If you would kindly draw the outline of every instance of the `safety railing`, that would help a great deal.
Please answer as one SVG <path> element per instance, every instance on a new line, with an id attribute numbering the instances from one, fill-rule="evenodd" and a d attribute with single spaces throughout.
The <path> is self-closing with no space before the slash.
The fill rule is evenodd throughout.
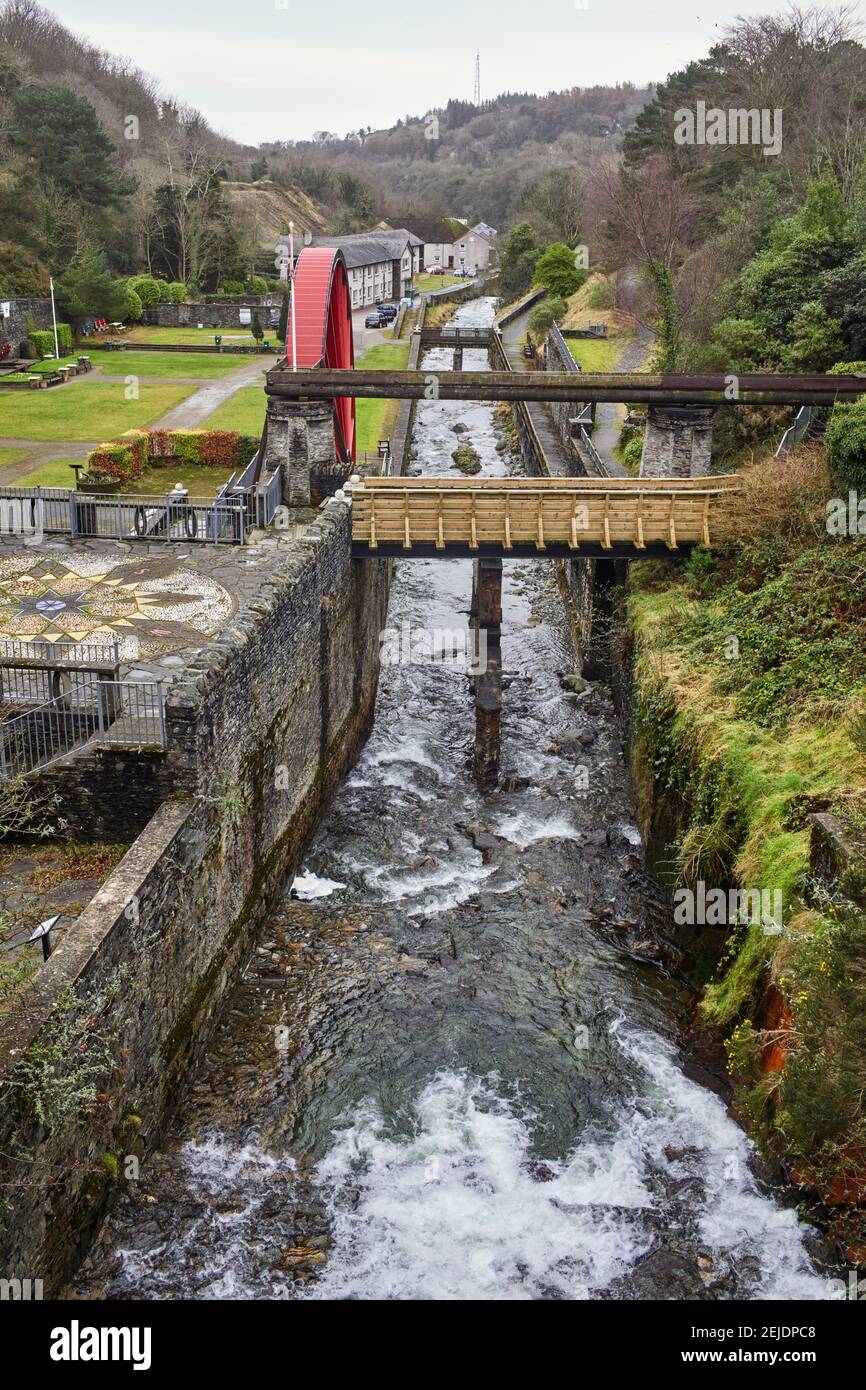
<path id="1" fill-rule="evenodd" d="M 810 426 L 818 408 L 813 406 L 801 406 L 792 425 L 785 431 L 774 455 L 777 459 L 781 457 L 802 441 Z"/>
<path id="2" fill-rule="evenodd" d="M 260 529 L 270 525 L 282 500 L 282 481 L 281 472 L 278 468 L 273 474 L 266 474 L 259 482 L 249 500 L 252 505 L 248 509 L 248 521 Z"/>
<path id="3" fill-rule="evenodd" d="M 90 680 L 0 724 L 0 775 L 7 777 L 25 775 L 50 765 L 61 757 L 94 745 L 153 749 L 166 747 L 166 733 L 164 697 L 161 682 Z"/>
<path id="4" fill-rule="evenodd" d="M 0 519 L 4 533 L 25 535 L 43 533 L 126 540 L 149 539 L 186 542 L 195 541 L 215 543 L 244 544 L 246 500 L 243 496 L 196 498 L 171 494 L 160 496 L 129 494 L 93 494 L 64 489 L 30 489 L 0 488 Z"/>
<path id="5" fill-rule="evenodd" d="M 598 475 L 603 477 L 611 476 L 607 466 L 595 447 L 586 426 L 579 422 L 578 433 L 579 448 L 586 453 L 593 466 L 597 469 Z"/>
<path id="6" fill-rule="evenodd" d="M 7 638 L 0 641 L 0 664 L 39 664 L 62 665 L 71 664 L 84 667 L 91 667 L 98 664 L 116 665 L 119 659 L 119 646 L 116 640 L 97 643 L 82 641 L 63 640 L 49 642 L 38 639 L 26 640 Z"/>
<path id="7" fill-rule="evenodd" d="M 552 322 L 549 331 L 549 335 L 555 342 L 562 360 L 563 366 L 566 371 L 581 372 L 580 365 L 575 361 L 559 327 L 556 322 Z"/>

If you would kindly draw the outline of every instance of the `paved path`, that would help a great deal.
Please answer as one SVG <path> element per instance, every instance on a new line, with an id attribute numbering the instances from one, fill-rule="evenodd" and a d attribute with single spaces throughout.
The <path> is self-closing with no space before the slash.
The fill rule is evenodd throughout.
<path id="1" fill-rule="evenodd" d="M 148 427 L 154 429 L 194 429 L 200 427 L 216 409 L 243 387 L 254 385 L 264 386 L 262 378 L 264 372 L 274 365 L 279 358 L 276 354 L 272 357 L 265 356 L 216 381 L 209 382 Z"/>
<path id="2" fill-rule="evenodd" d="M 628 472 L 618 461 L 614 451 L 618 441 L 624 409 L 619 403 L 607 402 L 597 404 L 592 440 L 596 449 L 611 472 L 619 476 L 629 476 Z M 636 335 L 626 344 L 613 369 L 618 372 L 635 372 L 641 370 L 653 341 L 653 333 L 642 324 L 638 324 Z"/>
<path id="3" fill-rule="evenodd" d="M 79 459 L 83 461 L 92 450 L 99 447 L 102 439 L 88 442 L 76 441 L 36 441 L 0 436 L 0 449 L 21 449 L 23 457 L 0 468 L 0 486 L 13 486 L 19 483 L 25 483 L 28 476 L 44 464 L 60 459 Z M 70 468 L 68 485 L 72 487 L 74 478 Z"/>
<path id="4" fill-rule="evenodd" d="M 543 449 L 552 476 L 563 477 L 573 476 L 572 461 L 566 450 L 547 404 L 539 401 L 526 401 L 526 406 Z M 529 369 L 529 360 L 523 356 L 522 349 L 525 332 L 526 318 L 534 305 L 526 313 L 514 319 L 503 328 L 503 346 L 514 371 L 524 371 Z"/>

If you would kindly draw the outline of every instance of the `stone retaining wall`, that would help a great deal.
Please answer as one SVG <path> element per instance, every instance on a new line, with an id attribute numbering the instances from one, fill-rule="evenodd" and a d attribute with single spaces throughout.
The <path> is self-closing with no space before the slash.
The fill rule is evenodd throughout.
<path id="1" fill-rule="evenodd" d="M 38 330 L 51 328 L 53 323 L 50 298 L 18 298 L 6 301 L 0 292 L 0 301 L 10 303 L 10 316 L 0 318 L 0 342 L 9 341 L 13 349 L 13 355 L 17 357 L 21 344 L 29 337 L 28 322 L 28 314 L 32 315 L 34 327 Z"/>
<path id="2" fill-rule="evenodd" d="M 199 324 L 216 329 L 240 328 L 249 329 L 250 323 L 241 324 L 240 314 L 242 307 L 250 312 L 250 322 L 257 313 L 264 330 L 271 331 L 279 325 L 280 301 L 277 297 L 265 297 L 261 299 L 250 298 L 241 303 L 223 303 L 159 304 L 147 318 L 159 326 L 172 327 L 195 327 Z"/>
<path id="3" fill-rule="evenodd" d="M 275 568 L 271 583 L 172 688 L 168 708 L 170 746 L 162 759 L 96 753 L 70 759 L 50 771 L 75 829 L 116 840 L 154 813 L 137 840 L 17 1004 L 0 1018 L 0 1196 L 6 1204 L 5 1228 L 0 1235 L 0 1276 L 41 1278 L 48 1296 L 62 1287 L 93 1234 L 128 1163 L 156 1144 L 195 1052 L 206 1038 L 214 1011 L 251 944 L 256 925 L 278 900 L 287 874 L 295 872 L 317 819 L 355 757 L 371 721 L 378 674 L 379 634 L 385 625 L 389 565 L 350 559 L 348 505 L 332 501 Z M 95 1101 L 62 1108 L 81 1067 L 104 1046 L 109 1056 Z M 69 1032 L 53 1075 L 10 1092 L 6 1084 L 26 1055 L 36 1060 Z"/>

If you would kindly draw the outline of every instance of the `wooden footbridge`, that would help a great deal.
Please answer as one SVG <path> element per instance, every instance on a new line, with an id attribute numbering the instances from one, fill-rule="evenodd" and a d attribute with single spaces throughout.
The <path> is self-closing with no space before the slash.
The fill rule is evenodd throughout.
<path id="1" fill-rule="evenodd" d="M 686 551 L 699 542 L 708 548 L 725 535 L 732 496 L 741 490 L 737 475 L 699 479 L 647 479 L 483 478 L 463 480 L 435 477 L 411 479 L 385 477 L 365 480 L 352 486 L 352 548 L 355 558 L 400 556 L 406 558 L 580 558 L 635 559 Z"/>

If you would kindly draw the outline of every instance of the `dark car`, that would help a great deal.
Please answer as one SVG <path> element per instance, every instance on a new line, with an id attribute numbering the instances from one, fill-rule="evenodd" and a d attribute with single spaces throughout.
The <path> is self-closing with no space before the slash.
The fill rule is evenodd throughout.
<path id="1" fill-rule="evenodd" d="M 395 305 L 388 303 L 376 306 L 380 315 L 390 321 L 396 318 L 398 313 L 398 309 Z"/>
<path id="2" fill-rule="evenodd" d="M 377 311 L 367 315 L 365 319 L 365 328 L 380 328 L 386 325 L 390 321 Z"/>

